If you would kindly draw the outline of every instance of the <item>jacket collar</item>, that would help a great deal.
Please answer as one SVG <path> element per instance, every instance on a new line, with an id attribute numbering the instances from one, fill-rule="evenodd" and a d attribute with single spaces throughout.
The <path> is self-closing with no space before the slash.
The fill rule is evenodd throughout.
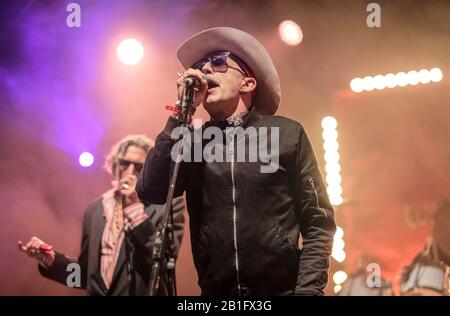
<path id="1" fill-rule="evenodd" d="M 248 113 L 244 119 L 244 120 L 241 126 L 244 128 L 251 126 L 255 126 L 259 124 L 258 123 L 264 116 L 258 112 L 255 106 L 253 106 Z"/>
<path id="2" fill-rule="evenodd" d="M 222 129 L 226 129 L 228 127 L 235 127 L 240 126 L 244 128 L 257 125 L 257 122 L 264 116 L 257 111 L 255 105 L 248 111 L 244 112 L 231 116 L 224 121 L 215 121 L 211 120 L 205 123 L 204 127 L 214 126 L 218 127 Z"/>

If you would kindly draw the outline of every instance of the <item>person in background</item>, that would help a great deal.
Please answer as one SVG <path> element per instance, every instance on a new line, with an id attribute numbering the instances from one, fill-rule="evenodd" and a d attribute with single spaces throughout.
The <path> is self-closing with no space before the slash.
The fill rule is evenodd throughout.
<path id="1" fill-rule="evenodd" d="M 141 203 L 135 190 L 137 180 L 147 154 L 153 147 L 153 141 L 143 135 L 129 135 L 113 146 L 105 164 L 106 170 L 113 176 L 112 187 L 96 200 L 87 206 L 84 216 L 82 231 L 81 252 L 77 258 L 72 258 L 55 250 L 48 244 L 37 237 L 33 237 L 26 243 L 18 242 L 18 247 L 20 251 L 37 260 L 40 273 L 45 277 L 65 285 L 72 270 L 66 268 L 72 263 L 78 264 L 80 268 L 80 288 L 85 289 L 88 295 L 149 295 L 148 286 L 152 261 L 152 250 L 154 242 L 155 230 L 162 218 L 165 206 L 152 204 L 146 206 Z M 184 225 L 184 201 L 181 197 L 173 200 L 174 238 L 173 251 L 176 258 L 182 240 Z"/>

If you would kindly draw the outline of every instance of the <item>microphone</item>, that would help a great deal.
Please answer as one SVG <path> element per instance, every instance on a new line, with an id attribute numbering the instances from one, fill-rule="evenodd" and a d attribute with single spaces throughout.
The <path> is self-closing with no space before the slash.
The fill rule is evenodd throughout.
<path id="1" fill-rule="evenodd" d="M 197 79 L 193 77 L 186 77 L 188 78 L 184 79 L 184 85 L 187 87 L 196 86 L 194 85 L 199 85 L 199 83 Z M 208 81 L 208 75 L 206 74 L 202 74 L 204 79 Z"/>
<path id="2" fill-rule="evenodd" d="M 120 185 L 120 186 L 116 191 L 116 196 L 118 199 L 119 206 L 122 207 L 123 200 L 124 196 L 121 191 L 123 190 L 127 190 L 131 187 L 130 186 L 127 182 L 125 182 Z"/>
<path id="3" fill-rule="evenodd" d="M 192 86 L 197 85 L 197 79 L 192 77 L 188 77 L 184 80 L 184 84 L 187 88 L 188 87 Z"/>
<path id="4" fill-rule="evenodd" d="M 197 78 L 190 76 L 184 79 L 183 82 L 184 88 L 183 86 L 183 91 L 179 105 L 180 110 L 178 116 L 179 121 L 183 124 L 190 124 L 192 121 L 192 116 L 196 110 L 192 105 L 196 90 L 195 88 L 201 85 Z M 209 82 L 207 74 L 202 73 L 202 78 Z"/>

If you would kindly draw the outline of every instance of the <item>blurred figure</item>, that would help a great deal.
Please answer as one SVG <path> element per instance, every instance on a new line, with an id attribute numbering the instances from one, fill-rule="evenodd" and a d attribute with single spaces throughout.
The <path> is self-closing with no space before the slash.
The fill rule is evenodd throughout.
<path id="1" fill-rule="evenodd" d="M 444 200 L 435 214 L 433 223 L 432 236 L 427 240 L 424 248 L 414 259 L 411 264 L 403 269 L 400 279 L 400 291 L 401 295 L 414 296 L 446 296 L 450 294 L 450 204 L 448 200 Z"/>
<path id="2" fill-rule="evenodd" d="M 450 266 L 450 200 L 444 199 L 440 204 L 437 211 L 434 216 L 434 222 L 432 232 L 433 239 L 435 242 L 436 247 L 437 255 L 440 261 L 443 261 L 446 265 Z"/>
<path id="3" fill-rule="evenodd" d="M 356 271 L 350 275 L 346 282 L 343 283 L 342 288 L 337 294 L 337 296 L 393 296 L 392 283 L 382 278 L 381 275 L 376 275 L 376 273 L 367 268 L 371 264 L 379 261 L 370 256 L 364 255 L 358 261 Z M 377 286 L 377 281 L 373 278 L 380 278 Z"/>
<path id="4" fill-rule="evenodd" d="M 449 266 L 439 260 L 435 243 L 433 242 L 432 238 L 429 238 L 422 252 L 419 253 L 414 259 L 411 264 L 403 269 L 400 279 L 400 294 L 407 296 L 443 296 L 449 294 L 448 284 L 449 282 Z"/>
<path id="5" fill-rule="evenodd" d="M 20 251 L 37 260 L 40 273 L 45 277 L 71 287 L 67 280 L 73 276 L 72 272 L 77 271 L 67 267 L 72 263 L 78 264 L 80 273 L 80 283 L 74 287 L 86 289 L 88 295 L 148 295 L 148 285 L 151 268 L 155 228 L 161 220 L 165 208 L 164 205 L 150 205 L 146 207 L 140 202 L 135 189 L 138 176 L 143 167 L 146 155 L 153 148 L 153 141 L 142 135 L 131 135 L 126 137 L 114 146 L 106 160 L 105 166 L 108 172 L 114 176 L 111 189 L 106 192 L 98 199 L 87 206 L 84 216 L 82 233 L 81 252 L 77 259 L 68 257 L 62 253 L 55 251 L 53 247 L 36 237 L 32 237 L 27 243 L 18 242 L 18 247 Z M 173 201 L 174 221 L 174 257 L 178 252 L 182 237 L 184 225 L 184 202 L 182 197 Z"/>

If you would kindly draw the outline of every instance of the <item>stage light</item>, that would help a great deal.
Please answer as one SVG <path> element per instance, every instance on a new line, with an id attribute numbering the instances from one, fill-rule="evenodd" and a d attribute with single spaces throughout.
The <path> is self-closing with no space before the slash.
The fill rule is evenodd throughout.
<path id="1" fill-rule="evenodd" d="M 355 78 L 351 80 L 350 85 L 351 90 L 355 92 L 355 93 L 359 93 L 363 91 L 364 89 L 364 83 L 362 79 L 360 78 Z"/>
<path id="2" fill-rule="evenodd" d="M 425 84 L 429 83 L 431 80 L 431 74 L 427 69 L 423 69 L 418 72 L 419 80 L 420 83 Z"/>
<path id="3" fill-rule="evenodd" d="M 409 71 L 407 74 L 408 84 L 411 85 L 417 85 L 419 82 L 419 76 L 417 71 Z"/>
<path id="4" fill-rule="evenodd" d="M 141 43 L 135 39 L 129 38 L 122 41 L 118 46 L 117 51 L 117 55 L 120 61 L 127 65 L 134 65 L 138 63 L 143 57 L 144 53 L 144 49 Z"/>
<path id="5" fill-rule="evenodd" d="M 339 226 L 336 227 L 336 231 L 334 237 L 334 238 L 338 238 L 342 239 L 344 235 L 344 233 L 343 229 Z"/>
<path id="6" fill-rule="evenodd" d="M 376 75 L 373 79 L 375 89 L 380 90 L 384 89 L 386 86 L 385 79 L 383 75 Z"/>
<path id="7" fill-rule="evenodd" d="M 394 88 L 397 84 L 396 76 L 392 73 L 389 73 L 384 76 L 385 83 L 387 88 Z"/>
<path id="8" fill-rule="evenodd" d="M 335 250 L 337 251 L 333 251 L 331 256 L 338 262 L 341 263 L 346 259 L 346 254 L 344 250 Z"/>
<path id="9" fill-rule="evenodd" d="M 339 174 L 341 169 L 341 167 L 339 163 L 337 162 L 329 162 L 325 164 L 325 169 L 328 174 Z"/>
<path id="10" fill-rule="evenodd" d="M 341 182 L 342 180 L 340 173 L 341 167 L 339 162 L 340 156 L 338 151 L 339 149 L 337 126 L 337 122 L 335 118 L 331 116 L 328 116 L 323 119 L 321 124 L 323 129 L 322 136 L 324 140 L 323 144 L 324 152 L 325 165 L 327 188 L 327 192 L 331 205 L 339 205 L 343 203 Z"/>
<path id="11" fill-rule="evenodd" d="M 398 72 L 397 74 L 389 73 L 385 75 L 366 76 L 362 79 L 358 77 L 351 80 L 350 85 L 351 90 L 357 93 L 364 91 L 381 90 L 386 88 L 403 87 L 410 85 L 414 86 L 420 83 L 425 84 L 432 82 L 438 82 L 442 80 L 443 76 L 442 71 L 438 68 L 434 68 L 430 70 L 422 69 L 419 71 L 413 70 L 406 72 Z"/>
<path id="12" fill-rule="evenodd" d="M 326 140 L 336 140 L 338 138 L 338 134 L 336 129 L 325 129 L 322 134 L 323 139 Z"/>
<path id="13" fill-rule="evenodd" d="M 326 177 L 326 181 L 328 185 L 337 184 L 341 184 L 342 180 L 341 175 L 339 174 L 327 174 Z"/>
<path id="14" fill-rule="evenodd" d="M 94 162 L 94 157 L 91 153 L 87 152 L 84 152 L 80 154 L 79 159 L 79 164 L 83 167 L 90 167 Z"/>
<path id="15" fill-rule="evenodd" d="M 338 152 L 336 151 L 326 151 L 324 155 L 324 158 L 326 162 L 338 162 L 340 160 L 340 156 Z"/>
<path id="16" fill-rule="evenodd" d="M 327 140 L 323 143 L 323 147 L 325 151 L 335 152 L 339 149 L 339 145 L 337 141 L 335 140 Z"/>
<path id="17" fill-rule="evenodd" d="M 294 46 L 300 44 L 303 38 L 303 34 L 301 29 L 299 25 L 293 21 L 289 20 L 287 20 L 280 23 L 279 28 L 279 34 L 282 40 L 287 44 L 291 46 Z"/>
<path id="18" fill-rule="evenodd" d="M 342 196 L 339 195 L 335 196 L 333 195 L 329 197 L 330 201 L 331 204 L 335 206 L 338 206 L 342 204 L 343 203 L 343 199 Z"/>
<path id="19" fill-rule="evenodd" d="M 431 77 L 431 81 L 436 82 L 438 82 L 442 80 L 443 76 L 442 71 L 438 68 L 434 68 L 430 70 Z"/>
<path id="20" fill-rule="evenodd" d="M 332 183 L 334 184 L 329 184 L 327 187 L 327 191 L 328 195 L 333 196 L 337 196 L 335 197 L 341 196 L 342 192 L 342 188 L 340 184 L 338 184 Z"/>
<path id="21" fill-rule="evenodd" d="M 333 276 L 333 280 L 335 284 L 339 285 L 345 282 L 347 279 L 348 278 L 347 273 L 346 273 L 343 271 L 336 271 Z"/>
<path id="22" fill-rule="evenodd" d="M 335 285 L 334 288 L 334 293 L 336 294 L 342 290 L 342 286 L 340 285 Z"/>
<path id="23" fill-rule="evenodd" d="M 327 193 L 331 202 L 331 200 L 336 200 L 342 197 L 342 187 L 338 184 L 333 183 L 333 184 L 327 186 Z"/>
<path id="24" fill-rule="evenodd" d="M 331 256 L 338 262 L 340 263 L 344 261 L 346 259 L 346 255 L 344 250 L 345 246 L 345 243 L 343 239 L 344 235 L 344 233 L 343 229 L 339 226 L 337 226 L 336 229 L 333 240 L 332 252 Z"/>
<path id="25" fill-rule="evenodd" d="M 363 82 L 364 90 L 369 91 L 370 91 L 374 90 L 375 86 L 375 83 L 373 78 L 369 76 L 367 76 L 363 78 Z"/>
<path id="26" fill-rule="evenodd" d="M 343 239 L 341 238 L 335 238 L 333 242 L 333 249 L 337 250 L 335 251 L 343 250 L 345 246 L 345 243 Z"/>
<path id="27" fill-rule="evenodd" d="M 346 255 L 344 250 L 345 246 L 345 243 L 343 239 L 344 235 L 344 233 L 343 229 L 339 226 L 337 226 L 336 229 L 333 239 L 332 253 L 331 255 L 337 262 L 341 263 L 346 259 Z"/>
<path id="28" fill-rule="evenodd" d="M 406 87 L 404 86 L 408 85 L 408 80 L 407 76 L 405 72 L 400 72 L 395 75 L 396 76 L 397 84 L 400 87 Z"/>
<path id="29" fill-rule="evenodd" d="M 326 116 L 328 117 L 323 118 L 321 124 L 322 128 L 325 129 L 336 129 L 337 125 L 337 122 L 335 118 L 330 116 Z"/>

